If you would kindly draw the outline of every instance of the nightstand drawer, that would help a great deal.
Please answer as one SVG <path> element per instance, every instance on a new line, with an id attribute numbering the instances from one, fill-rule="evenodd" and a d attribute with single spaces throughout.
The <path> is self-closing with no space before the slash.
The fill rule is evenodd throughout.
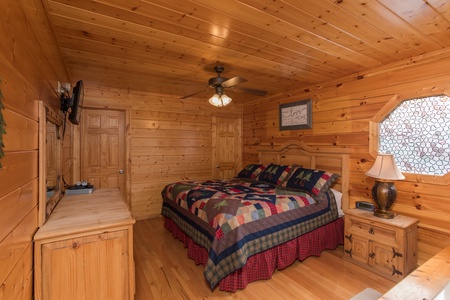
<path id="1" fill-rule="evenodd" d="M 381 241 L 386 244 L 390 244 L 394 246 L 397 244 L 397 231 L 393 228 L 382 227 L 382 226 L 372 224 L 371 222 L 367 222 L 367 220 L 360 220 L 356 218 L 351 218 L 349 224 L 348 232 L 353 234 L 370 239 L 370 240 Z"/>

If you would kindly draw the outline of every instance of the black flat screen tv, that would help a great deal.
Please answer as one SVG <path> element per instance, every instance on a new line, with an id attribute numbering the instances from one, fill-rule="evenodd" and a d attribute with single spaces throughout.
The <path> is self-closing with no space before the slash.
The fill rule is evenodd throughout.
<path id="1" fill-rule="evenodd" d="M 83 104 L 84 94 L 84 90 L 83 81 L 79 80 L 73 89 L 72 98 L 71 111 L 68 118 L 71 123 L 73 124 L 80 125 L 81 109 Z"/>

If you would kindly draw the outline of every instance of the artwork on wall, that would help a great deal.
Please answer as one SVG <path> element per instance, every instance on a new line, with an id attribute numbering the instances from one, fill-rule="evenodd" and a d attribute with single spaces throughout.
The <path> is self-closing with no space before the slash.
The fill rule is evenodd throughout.
<path id="1" fill-rule="evenodd" d="M 289 130 L 308 129 L 312 128 L 312 100 L 310 99 L 284 104 L 280 104 L 279 111 L 280 124 L 279 129 L 282 130 Z"/>

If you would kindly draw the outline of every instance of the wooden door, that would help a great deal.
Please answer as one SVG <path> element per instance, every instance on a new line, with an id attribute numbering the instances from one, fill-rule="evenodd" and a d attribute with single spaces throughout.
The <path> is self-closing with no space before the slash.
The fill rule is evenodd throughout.
<path id="1" fill-rule="evenodd" d="M 213 139 L 212 156 L 212 173 L 214 179 L 222 179 L 235 177 L 242 167 L 242 121 L 240 117 L 229 118 L 223 117 L 213 117 L 212 123 L 213 127 L 213 133 L 212 141 Z"/>
<path id="2" fill-rule="evenodd" d="M 113 188 L 118 187 L 124 195 L 125 191 L 125 114 L 123 111 L 109 110 L 83 109 L 81 125 L 81 179 L 86 180 L 97 188 Z"/>

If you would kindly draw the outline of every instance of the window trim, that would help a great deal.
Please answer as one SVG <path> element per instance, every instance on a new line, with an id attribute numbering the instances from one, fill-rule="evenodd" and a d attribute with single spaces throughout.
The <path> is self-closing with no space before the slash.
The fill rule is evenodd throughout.
<path id="1" fill-rule="evenodd" d="M 379 126 L 383 119 L 385 119 L 388 114 L 394 110 L 404 101 L 410 100 L 416 98 L 430 97 L 434 96 L 445 95 L 450 97 L 450 91 L 446 89 L 444 91 L 432 93 L 425 93 L 422 95 L 416 94 L 411 97 L 400 98 L 399 94 L 394 94 L 389 100 L 378 112 L 369 122 L 369 154 L 375 159 L 377 155 L 379 148 Z M 401 173 L 405 176 L 405 180 L 408 181 L 423 183 L 428 183 L 440 185 L 450 185 L 450 172 L 443 175 L 437 175 L 419 174 L 403 172 Z"/>

